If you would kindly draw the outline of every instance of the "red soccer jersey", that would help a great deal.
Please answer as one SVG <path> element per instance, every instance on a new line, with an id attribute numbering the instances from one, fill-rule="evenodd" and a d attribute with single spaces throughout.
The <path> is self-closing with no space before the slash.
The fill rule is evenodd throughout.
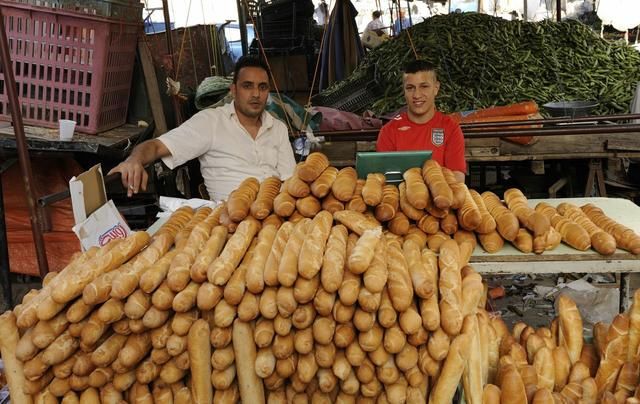
<path id="1" fill-rule="evenodd" d="M 440 112 L 436 111 L 434 117 L 424 124 L 418 124 L 411 121 L 406 112 L 397 115 L 394 119 L 383 126 L 379 133 L 376 146 L 377 152 L 432 150 L 432 158 L 442 165 L 452 170 L 466 173 L 465 149 L 463 133 L 458 124 L 450 118 Z"/>

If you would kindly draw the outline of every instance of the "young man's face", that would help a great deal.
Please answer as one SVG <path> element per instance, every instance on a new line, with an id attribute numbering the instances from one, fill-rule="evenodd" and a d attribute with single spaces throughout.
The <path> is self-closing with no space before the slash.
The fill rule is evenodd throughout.
<path id="1" fill-rule="evenodd" d="M 439 91 L 440 83 L 437 81 L 435 72 L 431 71 L 421 71 L 416 73 L 404 73 L 403 78 L 404 94 L 409 113 L 415 117 L 422 117 L 431 114 L 435 109 L 435 98 Z"/>
<path id="2" fill-rule="evenodd" d="M 267 72 L 263 69 L 258 67 L 244 67 L 239 71 L 236 83 L 231 84 L 231 90 L 238 112 L 250 118 L 256 118 L 260 116 L 265 109 L 269 91 L 269 80 Z"/>

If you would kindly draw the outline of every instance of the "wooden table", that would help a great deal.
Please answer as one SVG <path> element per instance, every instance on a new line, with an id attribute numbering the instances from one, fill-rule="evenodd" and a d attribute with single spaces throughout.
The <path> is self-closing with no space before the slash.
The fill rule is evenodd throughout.
<path id="1" fill-rule="evenodd" d="M 613 255 L 607 256 L 601 255 L 592 249 L 585 251 L 578 251 L 563 243 L 553 250 L 547 251 L 540 255 L 532 253 L 526 254 L 519 251 L 508 242 L 499 252 L 490 255 L 478 246 L 472 255 L 470 262 L 476 271 L 483 274 L 549 274 L 572 273 L 621 273 L 620 295 L 621 307 L 626 308 L 631 293 L 629 285 L 629 277 L 631 273 L 640 272 L 640 256 L 618 249 Z M 640 234 L 640 207 L 629 200 L 616 198 L 560 198 L 556 199 L 530 199 L 529 204 L 532 208 L 539 202 L 545 201 L 554 207 L 563 202 L 568 202 L 581 206 L 587 203 L 591 203 L 599 207 L 611 218 Z"/>
<path id="2" fill-rule="evenodd" d="M 126 149 L 142 135 L 147 128 L 143 128 L 132 124 L 128 124 L 94 135 L 89 135 L 75 132 L 72 141 L 59 141 L 58 129 L 45 128 L 30 126 L 25 126 L 25 134 L 27 138 L 27 143 L 30 151 L 49 152 L 77 152 L 103 155 L 110 154 Z M 0 149 L 15 150 L 16 146 L 15 137 L 13 131 L 13 127 L 8 123 L 4 122 L 0 124 Z"/>

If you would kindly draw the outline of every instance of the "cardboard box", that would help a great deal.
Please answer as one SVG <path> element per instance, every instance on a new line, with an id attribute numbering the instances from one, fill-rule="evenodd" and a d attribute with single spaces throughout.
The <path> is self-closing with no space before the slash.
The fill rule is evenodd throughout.
<path id="1" fill-rule="evenodd" d="M 75 223 L 73 230 L 78 237 L 84 251 L 94 246 L 101 247 L 114 239 L 127 237 L 131 232 L 130 228 L 111 200 L 107 200 L 101 165 L 97 164 L 87 171 L 69 180 L 69 186 Z"/>

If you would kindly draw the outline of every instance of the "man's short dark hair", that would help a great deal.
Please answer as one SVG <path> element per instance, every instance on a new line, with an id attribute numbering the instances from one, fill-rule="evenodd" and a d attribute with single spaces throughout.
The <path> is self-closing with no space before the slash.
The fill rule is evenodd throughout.
<path id="1" fill-rule="evenodd" d="M 379 18 L 381 16 L 381 12 L 377 10 L 375 11 L 373 11 L 372 16 L 375 20 L 375 18 Z"/>
<path id="2" fill-rule="evenodd" d="M 432 63 L 425 60 L 413 60 L 405 64 L 404 69 L 404 74 L 412 74 L 424 71 L 430 71 L 434 73 L 437 81 L 437 67 Z"/>
<path id="3" fill-rule="evenodd" d="M 269 76 L 269 69 L 266 63 L 261 59 L 257 57 L 253 56 L 243 56 L 238 59 L 235 65 L 234 69 L 233 84 L 237 83 L 237 79 L 239 75 L 240 70 L 247 67 L 255 67 L 263 69 Z"/>

